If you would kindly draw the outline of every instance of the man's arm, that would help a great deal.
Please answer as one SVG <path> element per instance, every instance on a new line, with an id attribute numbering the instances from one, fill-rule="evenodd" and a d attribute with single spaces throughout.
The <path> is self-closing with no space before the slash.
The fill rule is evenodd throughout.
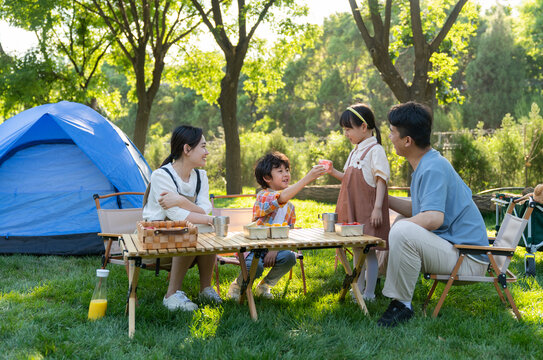
<path id="1" fill-rule="evenodd" d="M 408 218 L 412 216 L 412 206 L 411 199 L 404 199 L 388 195 L 389 204 L 389 208 L 395 211 Z"/>
<path id="2" fill-rule="evenodd" d="M 412 217 L 406 219 L 404 220 L 410 221 L 424 228 L 429 231 L 437 230 L 443 223 L 444 219 L 444 213 L 437 211 L 426 211 L 418 214 Z"/>
<path id="3" fill-rule="evenodd" d="M 439 211 L 428 211 L 422 212 L 412 217 L 412 205 L 410 199 L 404 199 L 395 197 L 389 195 L 389 208 L 397 212 L 406 217 L 405 220 L 410 221 L 430 231 L 438 229 L 443 223 L 444 219 L 444 214 Z"/>

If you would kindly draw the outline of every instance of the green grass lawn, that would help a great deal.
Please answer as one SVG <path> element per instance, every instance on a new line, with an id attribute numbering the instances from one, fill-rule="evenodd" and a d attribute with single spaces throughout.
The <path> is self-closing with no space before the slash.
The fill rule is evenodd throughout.
<path id="1" fill-rule="evenodd" d="M 388 300 L 379 294 L 375 302 L 367 304 L 371 316 L 366 317 L 353 302 L 338 303 L 338 298 L 344 274 L 343 268 L 334 269 L 334 249 L 304 251 L 308 294 L 303 294 L 299 265 L 295 267 L 292 281 L 285 278 L 272 290 L 277 299 L 269 301 L 256 299 L 259 321 L 251 321 L 247 307 L 228 300 L 222 306 L 202 306 L 195 313 L 169 312 L 161 304 L 167 285 L 166 272 L 157 277 L 150 271 L 141 271 L 138 291 L 139 305 L 136 311 L 136 333 L 133 339 L 128 339 L 128 321 L 124 314 L 127 291 L 127 279 L 124 267 L 110 265 L 109 304 L 106 317 L 93 323 L 87 320 L 88 305 L 92 294 L 99 257 L 14 256 L 0 256 L 0 358 L 4 359 L 218 359 L 242 358 L 331 359 L 358 358 L 396 359 L 542 359 L 543 349 L 543 253 L 537 253 L 537 277 L 524 279 L 523 249 L 519 248 L 512 264 L 513 271 L 521 275 L 519 282 L 510 286 L 523 318 L 517 322 L 511 310 L 503 306 L 492 285 L 482 284 L 452 288 L 437 320 L 423 316 L 420 307 L 431 283 L 421 278 L 414 297 L 415 319 L 394 329 L 380 329 L 375 323 L 388 304 Z M 299 225 L 303 227 L 318 226 L 317 213 L 333 211 L 335 205 L 295 200 Z M 195 298 L 199 290 L 197 269 L 190 269 L 183 288 L 191 298 Z M 239 268 L 227 264 L 221 267 L 221 291 L 226 292 L 229 283 L 237 276 Z M 432 310 L 437 301 L 440 290 L 429 305 Z M 231 202 L 226 206 L 240 207 L 249 205 Z"/>

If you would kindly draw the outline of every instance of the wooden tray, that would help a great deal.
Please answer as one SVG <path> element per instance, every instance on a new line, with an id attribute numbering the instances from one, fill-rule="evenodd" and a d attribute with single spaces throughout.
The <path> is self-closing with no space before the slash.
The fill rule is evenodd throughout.
<path id="1" fill-rule="evenodd" d="M 145 250 L 154 249 L 170 249 L 192 247 L 197 245 L 198 228 L 188 221 L 140 221 L 137 225 L 138 238 L 140 242 Z"/>

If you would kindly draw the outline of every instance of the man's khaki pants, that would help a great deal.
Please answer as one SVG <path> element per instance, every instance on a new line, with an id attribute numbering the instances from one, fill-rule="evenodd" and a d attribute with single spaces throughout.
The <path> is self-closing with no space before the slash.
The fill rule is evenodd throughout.
<path id="1" fill-rule="evenodd" d="M 452 244 L 433 233 L 412 222 L 406 220 L 402 220 L 395 223 L 392 227 L 389 234 L 389 247 L 388 264 L 383 294 L 387 297 L 401 301 L 411 301 L 420 272 L 436 274 L 451 274 L 459 256 L 458 251 Z M 485 273 L 488 266 L 466 257 L 459 270 L 459 275 L 473 275 L 480 276 Z"/>

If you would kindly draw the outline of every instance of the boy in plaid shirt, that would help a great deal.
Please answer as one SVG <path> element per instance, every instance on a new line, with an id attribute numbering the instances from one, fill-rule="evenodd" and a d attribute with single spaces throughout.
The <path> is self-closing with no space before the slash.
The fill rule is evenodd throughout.
<path id="1" fill-rule="evenodd" d="M 255 177 L 262 189 L 257 195 L 253 209 L 253 219 L 258 225 L 273 224 L 284 224 L 293 228 L 296 218 L 294 205 L 289 202 L 301 189 L 325 173 L 324 165 L 316 165 L 298 182 L 290 186 L 290 164 L 288 158 L 280 152 L 272 152 L 259 159 L 255 168 Z M 264 267 L 272 267 L 268 274 L 258 285 L 255 290 L 255 295 L 270 299 L 274 297 L 270 290 L 296 263 L 296 254 L 288 249 L 284 251 L 267 251 L 259 260 L 256 277 L 261 277 Z M 231 298 L 238 300 L 240 295 L 240 289 L 242 282 L 242 275 L 240 274 L 237 279 L 232 282 L 228 294 Z M 246 258 L 247 267 L 250 268 L 254 255 L 253 251 Z"/>

